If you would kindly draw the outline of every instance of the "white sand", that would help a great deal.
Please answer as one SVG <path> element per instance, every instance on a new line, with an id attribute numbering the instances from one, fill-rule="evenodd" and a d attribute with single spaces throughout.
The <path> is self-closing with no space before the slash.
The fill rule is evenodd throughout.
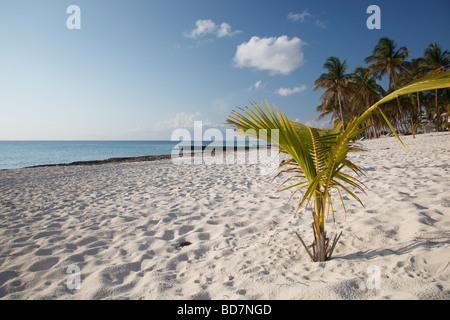
<path id="1" fill-rule="evenodd" d="M 346 203 L 346 215 L 336 199 L 337 221 L 329 220 L 326 226 L 330 232 L 344 230 L 332 260 L 322 263 L 312 263 L 295 235 L 297 230 L 309 244 L 312 238 L 310 212 L 293 215 L 297 198 L 288 203 L 290 192 L 276 193 L 281 177 L 272 182 L 272 176 L 261 175 L 259 165 L 176 165 L 169 161 L 164 161 L 91 166 L 38 168 L 0 171 L 0 299 L 339 299 L 450 299 L 450 133 L 402 137 L 409 150 L 407 152 L 394 137 L 363 142 L 368 151 L 350 154 L 351 159 L 368 169 L 363 179 L 368 195 L 360 194 L 365 208 L 351 198 Z M 77 274 L 67 274 L 69 265 L 80 269 L 80 289 L 70 289 L 66 281 L 76 279 Z M 182 241 L 191 241 L 191 245 L 180 248 L 175 247 Z"/>

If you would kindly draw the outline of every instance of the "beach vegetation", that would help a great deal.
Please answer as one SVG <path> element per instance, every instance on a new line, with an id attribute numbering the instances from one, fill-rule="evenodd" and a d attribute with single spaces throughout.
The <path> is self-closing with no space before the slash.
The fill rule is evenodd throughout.
<path id="1" fill-rule="evenodd" d="M 334 198 L 339 198 L 345 210 L 344 198 L 345 194 L 362 204 L 357 191 L 365 192 L 365 188 L 360 178 L 363 173 L 362 169 L 356 164 L 350 161 L 347 156 L 350 151 L 361 150 L 360 146 L 353 141 L 367 129 L 366 123 L 375 121 L 371 117 L 375 112 L 379 112 L 384 123 L 403 144 L 388 118 L 382 110 L 389 102 L 420 91 L 427 91 L 450 87 L 450 71 L 437 73 L 429 74 L 392 92 L 375 102 L 357 117 L 352 118 L 344 128 L 342 118 L 333 129 L 318 129 L 290 120 L 276 107 L 266 102 L 254 103 L 249 107 L 233 111 L 227 122 L 233 126 L 239 135 L 271 141 L 271 132 L 276 130 L 278 137 L 278 150 L 287 155 L 287 160 L 281 162 L 279 174 L 290 174 L 279 191 L 288 190 L 292 192 L 291 198 L 298 193 L 301 194 L 295 213 L 306 207 L 311 208 L 312 216 L 313 242 L 311 246 L 306 245 L 300 234 L 296 234 L 312 261 L 325 261 L 330 259 L 342 232 L 328 237 L 325 227 L 325 222 L 330 215 L 335 221 L 335 213 L 333 205 Z M 370 93 L 364 94 L 357 98 L 358 103 L 365 107 L 368 101 L 372 104 L 372 89 L 378 90 L 372 83 Z M 344 97 L 335 86 L 336 90 L 330 90 L 329 104 L 333 99 L 338 101 Z M 339 67 L 342 71 L 344 64 L 335 59 L 329 59 L 330 67 Z M 366 81 L 371 79 L 368 75 L 367 70 L 357 70 L 358 76 Z M 393 74 L 390 83 L 396 83 L 397 79 Z M 329 80 L 325 74 L 324 81 Z M 338 107 L 342 115 L 342 107 Z M 262 130 L 265 134 L 261 135 Z"/>
<path id="2" fill-rule="evenodd" d="M 348 67 L 345 61 L 341 62 L 339 58 L 335 57 L 329 57 L 323 67 L 328 71 L 322 74 L 315 82 L 314 91 L 320 88 L 324 88 L 326 89 L 322 95 L 323 105 L 327 106 L 332 101 L 338 105 L 339 114 L 343 131 L 345 128 L 345 123 L 343 110 L 343 106 L 348 99 L 350 94 L 349 81 L 349 76 L 346 72 Z"/>
<path id="3" fill-rule="evenodd" d="M 436 43 L 430 45 L 424 50 L 423 62 L 426 68 L 432 73 L 439 73 L 446 69 L 450 67 L 450 54 L 447 50 L 443 51 L 440 46 Z M 438 100 L 439 96 L 438 93 L 438 89 L 435 89 L 435 99 L 436 125 L 437 131 L 440 131 L 440 124 L 441 114 L 443 110 L 440 110 Z"/>
<path id="4" fill-rule="evenodd" d="M 315 110 L 319 112 L 318 119 L 331 116 L 330 121 L 334 128 L 339 122 L 345 130 L 346 123 L 360 116 L 368 107 L 367 98 L 370 106 L 376 100 L 428 74 L 433 74 L 446 71 L 450 68 L 450 54 L 447 50 L 443 50 L 437 43 L 430 44 L 424 51 L 423 56 L 410 59 L 410 51 L 405 47 L 398 47 L 393 39 L 383 37 L 376 44 L 371 55 L 364 59 L 366 66 L 358 66 L 352 73 L 348 73 L 348 65 L 337 57 L 328 58 L 324 65 L 325 72 L 315 82 L 315 90 L 322 89 L 321 103 Z M 448 89 L 439 89 L 430 91 L 411 93 L 405 96 L 400 96 L 386 103 L 383 108 L 385 115 L 394 126 L 397 134 L 414 134 L 419 132 L 425 122 L 433 123 L 437 131 L 446 130 L 445 122 L 450 111 L 450 93 Z M 368 121 L 361 125 L 372 128 L 363 132 L 365 138 L 377 138 L 390 130 L 379 112 L 374 112 Z M 379 81 L 387 78 L 387 87 L 383 88 Z M 412 132 L 415 127 L 416 133 Z"/>

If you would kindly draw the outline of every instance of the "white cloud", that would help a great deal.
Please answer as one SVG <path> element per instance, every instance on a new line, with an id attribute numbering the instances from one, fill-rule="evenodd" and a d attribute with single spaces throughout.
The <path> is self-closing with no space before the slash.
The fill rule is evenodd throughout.
<path id="1" fill-rule="evenodd" d="M 316 19 L 318 15 L 313 15 L 307 10 L 305 10 L 301 13 L 295 13 L 291 12 L 287 15 L 287 19 L 295 22 L 300 21 L 301 23 L 305 23 L 307 17 L 308 17 L 312 18 L 308 20 L 310 20 L 314 19 L 314 25 L 321 28 L 326 29 L 327 27 L 328 22 Z"/>
<path id="2" fill-rule="evenodd" d="M 197 20 L 196 23 L 196 28 L 189 32 L 184 34 L 186 37 L 195 38 L 214 33 L 217 27 L 215 23 L 211 20 L 210 19 L 206 20 Z"/>
<path id="3" fill-rule="evenodd" d="M 194 112 L 196 113 L 191 113 L 179 112 L 172 118 L 155 123 L 157 124 L 150 125 L 146 127 L 140 127 L 134 131 L 166 132 L 171 131 L 178 129 L 190 129 L 194 128 L 194 121 L 201 121 L 203 128 L 221 128 L 225 126 L 225 123 L 220 123 L 212 121 L 209 119 L 205 119 L 199 111 Z M 231 108 L 228 103 L 222 100 L 214 100 L 212 107 L 220 113 L 228 114 Z"/>
<path id="4" fill-rule="evenodd" d="M 192 114 L 184 113 L 186 112 L 177 113 L 174 118 L 169 119 L 161 121 L 150 127 L 151 131 L 159 131 L 172 130 L 180 128 L 190 128 L 194 126 L 194 121 L 198 120 L 201 115 L 199 111 Z"/>
<path id="5" fill-rule="evenodd" d="M 303 86 L 292 88 L 281 88 L 277 90 L 277 93 L 282 96 L 287 96 L 301 92 L 307 89 L 305 85 L 301 85 Z"/>
<path id="6" fill-rule="evenodd" d="M 263 81 L 258 81 L 254 84 L 254 88 L 257 89 L 261 86 L 262 82 Z"/>
<path id="7" fill-rule="evenodd" d="M 249 87 L 248 90 L 256 90 L 262 87 L 262 81 L 260 81 L 262 80 L 258 81 L 254 84 Z"/>
<path id="8" fill-rule="evenodd" d="M 231 25 L 223 21 L 217 31 L 217 37 L 219 38 L 224 37 L 226 36 L 231 37 L 234 35 L 242 32 L 243 31 L 239 30 L 232 31 Z"/>
<path id="9" fill-rule="evenodd" d="M 321 119 L 323 120 L 310 120 L 305 123 L 305 125 L 310 126 L 308 127 L 323 129 L 321 128 L 326 128 L 330 129 L 334 127 L 329 123 L 329 120 Z M 301 121 L 296 121 L 299 122 Z"/>
<path id="10" fill-rule="evenodd" d="M 318 129 L 326 128 L 330 129 L 333 128 L 329 121 L 329 120 L 324 119 L 314 120 L 309 120 L 305 122 L 300 119 L 301 118 L 297 118 L 293 121 L 300 123 L 301 123 L 313 128 L 320 128 Z"/>
<path id="11" fill-rule="evenodd" d="M 233 32 L 231 25 L 225 22 L 221 23 L 219 27 L 214 21 L 209 19 L 205 20 L 196 20 L 196 28 L 188 32 L 184 32 L 183 35 L 186 37 L 196 39 L 210 35 L 214 35 L 218 38 L 226 37 L 226 36 L 230 37 L 241 32 L 240 30 L 234 30 Z"/>
<path id="12" fill-rule="evenodd" d="M 247 42 L 240 44 L 237 48 L 234 59 L 235 65 L 238 67 L 249 67 L 261 70 L 269 70 L 271 75 L 278 74 L 287 75 L 304 63 L 304 56 L 302 50 L 303 41 L 297 37 L 290 39 L 285 35 L 276 38 L 275 37 L 263 38 L 254 36 Z"/>
<path id="13" fill-rule="evenodd" d="M 218 30 L 217 31 L 217 37 L 231 36 L 231 27 L 228 23 L 222 22 Z"/>
<path id="14" fill-rule="evenodd" d="M 305 22 L 305 18 L 311 15 L 308 10 L 304 10 L 303 12 L 299 14 L 300 13 L 295 13 L 291 12 L 288 14 L 287 19 L 294 21 L 299 21 L 299 20 L 303 23 Z"/>
<path id="15" fill-rule="evenodd" d="M 315 25 L 321 28 L 326 29 L 327 27 L 327 22 L 322 21 L 320 20 L 316 20 Z"/>

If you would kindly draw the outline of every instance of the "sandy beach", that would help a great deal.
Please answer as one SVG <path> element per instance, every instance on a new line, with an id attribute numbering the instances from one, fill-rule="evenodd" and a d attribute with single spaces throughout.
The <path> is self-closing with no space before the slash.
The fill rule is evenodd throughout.
<path id="1" fill-rule="evenodd" d="M 367 194 L 357 192 L 365 206 L 344 196 L 347 212 L 335 200 L 336 222 L 329 218 L 325 226 L 329 232 L 343 232 L 331 260 L 323 263 L 312 263 L 294 233 L 299 232 L 309 245 L 312 239 L 310 212 L 304 210 L 294 216 L 298 196 L 289 201 L 290 192 L 276 192 L 284 177 L 262 174 L 263 166 L 256 164 L 234 164 L 182 165 L 166 160 L 86 166 L 44 167 L 0 171 L 0 299 L 446 299 L 450 298 L 450 133 L 433 133 L 402 137 L 408 151 L 394 138 L 383 138 L 361 142 L 366 151 L 351 153 L 349 158 L 367 170 L 361 180 L 365 184 Z"/>

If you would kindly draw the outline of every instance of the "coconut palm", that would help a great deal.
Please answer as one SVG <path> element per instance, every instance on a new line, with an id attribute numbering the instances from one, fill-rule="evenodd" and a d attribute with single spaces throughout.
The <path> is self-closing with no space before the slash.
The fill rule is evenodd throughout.
<path id="1" fill-rule="evenodd" d="M 401 75 L 401 83 L 409 83 L 418 79 L 423 76 L 428 72 L 424 66 L 424 59 L 421 57 L 417 58 L 413 58 L 410 62 L 406 62 L 406 69 Z M 420 121 L 421 115 L 421 111 L 420 92 L 416 92 L 417 104 L 417 114 Z"/>
<path id="2" fill-rule="evenodd" d="M 339 107 L 336 101 L 336 95 L 334 95 L 330 100 L 316 107 L 316 112 L 320 113 L 318 117 L 317 116 L 317 120 L 319 120 L 327 116 L 331 116 L 330 121 L 329 123 L 333 125 L 334 128 L 339 122 L 340 124 L 341 120 L 341 119 Z"/>
<path id="3" fill-rule="evenodd" d="M 351 99 L 351 105 L 355 108 L 360 110 L 355 110 L 355 114 L 360 115 L 366 110 L 374 103 L 380 99 L 384 94 L 383 88 L 377 83 L 375 78 L 370 74 L 369 69 L 364 67 L 358 66 L 350 77 L 353 89 L 353 93 Z M 376 137 L 374 117 L 371 113 L 371 123 L 373 131 L 373 136 Z"/>
<path id="4" fill-rule="evenodd" d="M 405 68 L 405 61 L 408 56 L 409 58 L 410 53 L 404 46 L 397 49 L 394 40 L 384 37 L 379 40 L 379 41 L 375 47 L 371 56 L 367 57 L 364 61 L 367 63 L 373 63 L 369 67 L 370 73 L 374 75 L 380 80 L 384 75 L 388 75 L 389 83 L 388 91 L 389 91 L 400 86 L 400 74 Z M 400 115 L 403 109 L 402 108 L 399 99 L 396 99 Z M 399 122 L 397 122 L 397 127 L 399 126 Z"/>
<path id="5" fill-rule="evenodd" d="M 273 137 L 278 137 L 277 145 L 280 151 L 291 157 L 286 161 L 281 163 L 282 172 L 292 174 L 285 182 L 293 181 L 290 185 L 278 191 L 291 189 L 293 195 L 300 191 L 304 191 L 297 207 L 296 214 L 304 204 L 309 205 L 313 208 L 313 226 L 314 239 L 311 252 L 297 232 L 297 235 L 313 261 L 324 261 L 331 258 L 333 251 L 341 233 L 335 235 L 333 239 L 328 238 L 325 229 L 325 214 L 331 210 L 334 219 L 331 190 L 336 190 L 343 204 L 342 193 L 346 193 L 358 201 L 361 202 L 352 189 L 364 191 L 362 183 L 358 180 L 358 176 L 361 172 L 359 167 L 347 159 L 347 154 L 350 150 L 359 149 L 351 141 L 366 129 L 359 126 L 366 121 L 374 111 L 378 109 L 392 131 L 398 137 L 379 106 L 393 99 L 397 96 L 430 89 L 450 87 L 450 72 L 425 77 L 392 93 L 371 106 L 361 116 L 350 121 L 344 131 L 341 132 L 340 124 L 332 130 L 322 130 L 310 127 L 290 120 L 276 108 L 264 103 L 260 106 L 254 103 L 251 108 L 233 111 L 227 122 L 237 129 L 237 134 L 273 142 Z M 350 169 L 350 173 L 344 172 L 344 168 Z"/>
<path id="6" fill-rule="evenodd" d="M 443 51 L 437 43 L 429 45 L 425 50 L 423 60 L 424 60 L 424 64 L 430 71 L 435 73 L 440 72 L 449 68 L 450 60 L 450 54 L 447 50 Z M 435 93 L 436 122 L 437 131 L 440 131 L 440 114 L 438 104 L 438 91 L 436 88 Z"/>
<path id="7" fill-rule="evenodd" d="M 447 113 L 448 116 L 450 116 L 450 89 L 446 88 L 444 94 L 444 96 L 445 100 L 444 98 L 445 109 Z"/>
<path id="8" fill-rule="evenodd" d="M 363 60 L 367 63 L 372 63 L 369 67 L 370 73 L 380 79 L 387 74 L 389 81 L 389 85 L 388 90 L 392 89 L 393 86 L 397 88 L 400 83 L 400 74 L 405 68 L 405 59 L 410 56 L 410 52 L 404 46 L 397 49 L 395 42 L 391 39 L 384 37 L 379 40 L 372 53 L 373 54 Z"/>
<path id="9" fill-rule="evenodd" d="M 348 65 L 347 67 L 346 61 L 341 62 L 339 58 L 335 57 L 330 57 L 325 61 L 324 67 L 328 72 L 321 75 L 315 82 L 314 90 L 326 88 L 325 92 L 321 95 L 322 101 L 322 105 L 328 106 L 332 99 L 337 100 L 341 120 L 342 124 L 342 130 L 345 130 L 344 117 L 343 100 L 347 99 L 349 95 L 349 91 L 348 86 L 349 76 L 346 72 Z"/>

